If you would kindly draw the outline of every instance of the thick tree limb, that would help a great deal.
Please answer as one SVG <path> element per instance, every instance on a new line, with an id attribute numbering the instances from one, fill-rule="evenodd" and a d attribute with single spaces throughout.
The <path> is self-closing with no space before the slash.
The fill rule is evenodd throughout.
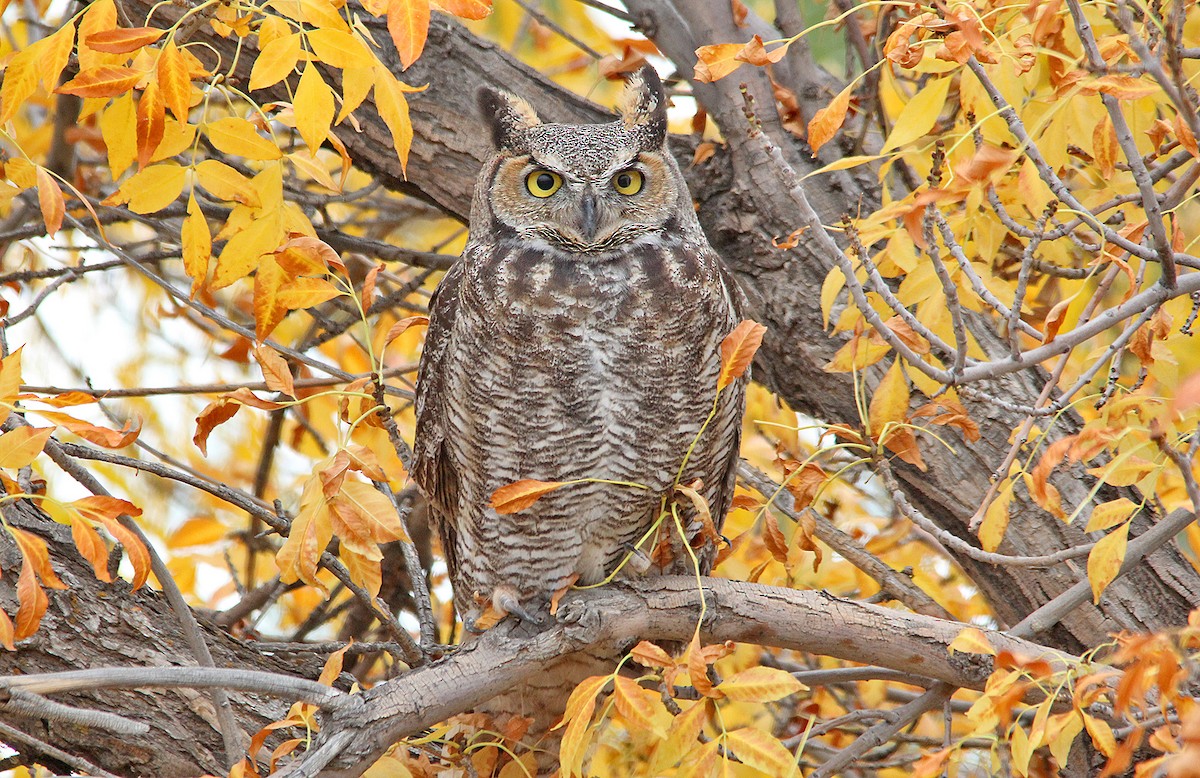
<path id="1" fill-rule="evenodd" d="M 543 670 L 550 659 L 594 645 L 624 646 L 642 639 L 688 641 L 702 615 L 696 579 L 676 575 L 573 593 L 563 600 L 559 624 L 534 636 L 523 634 L 520 627 L 507 621 L 447 658 L 363 693 L 361 705 L 341 708 L 324 723 L 317 749 L 279 775 L 348 778 L 359 775 L 391 744 L 500 693 Z M 947 647 L 963 628 L 962 624 L 829 596 L 825 592 L 799 591 L 707 577 L 703 581 L 707 610 L 701 631 L 704 642 L 734 641 L 804 651 L 921 675 L 954 687 L 981 689 L 993 669 L 989 656 L 948 652 Z M 1045 658 L 1059 671 L 1078 659 L 1053 649 L 997 632 L 986 633 L 995 650 Z M 333 765 L 323 771 L 313 770 L 307 760 Z"/>

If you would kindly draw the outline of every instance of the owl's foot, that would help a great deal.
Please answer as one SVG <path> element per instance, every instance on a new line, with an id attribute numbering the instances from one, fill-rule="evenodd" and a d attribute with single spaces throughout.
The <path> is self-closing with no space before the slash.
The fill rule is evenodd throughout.
<path id="1" fill-rule="evenodd" d="M 511 613 L 524 623 L 539 628 L 543 623 L 542 619 L 534 616 L 521 605 L 519 595 L 514 587 L 503 585 L 495 588 L 489 598 L 477 592 L 474 596 L 475 606 L 463 616 L 464 629 L 474 634 L 480 634 L 490 629 Z"/>

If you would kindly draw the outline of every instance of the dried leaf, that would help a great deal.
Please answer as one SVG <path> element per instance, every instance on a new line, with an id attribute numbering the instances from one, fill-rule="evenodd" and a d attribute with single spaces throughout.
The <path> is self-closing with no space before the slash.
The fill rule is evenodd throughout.
<path id="1" fill-rule="evenodd" d="M 732 43 L 708 45 L 696 49 L 697 62 L 694 67 L 694 78 L 701 83 L 711 83 L 725 77 L 745 63 L 735 57 L 744 48 L 743 44 Z"/>
<path id="2" fill-rule="evenodd" d="M 200 451 L 203 456 L 207 457 L 207 440 L 213 429 L 236 415 L 242 405 L 224 397 L 216 400 L 205 407 L 196 418 L 196 431 L 193 437 L 193 442 Z"/>
<path id="3" fill-rule="evenodd" d="M 398 321 L 389 328 L 385 338 L 385 345 L 390 343 L 397 337 L 413 326 L 428 326 L 429 322 L 429 317 L 418 315 L 404 318 Z"/>
<path id="4" fill-rule="evenodd" d="M 149 27 L 139 27 L 135 28 L 121 28 L 96 32 L 86 37 L 86 46 L 94 51 L 115 54 L 123 54 L 132 52 L 156 42 L 167 30 Z"/>
<path id="5" fill-rule="evenodd" d="M 790 44 L 785 43 L 768 52 L 763 45 L 763 41 L 760 35 L 755 34 L 751 40 L 735 55 L 735 59 L 757 66 L 763 66 L 779 62 L 786 54 Z"/>
<path id="6" fill-rule="evenodd" d="M 764 516 L 764 529 L 762 537 L 764 544 L 774 559 L 790 569 L 788 558 L 788 546 L 787 541 L 780 528 L 774 514 L 768 511 Z"/>

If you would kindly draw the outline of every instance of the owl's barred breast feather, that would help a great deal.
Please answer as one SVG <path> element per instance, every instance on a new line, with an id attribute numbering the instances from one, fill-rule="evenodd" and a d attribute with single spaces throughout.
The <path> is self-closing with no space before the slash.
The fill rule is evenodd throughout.
<path id="1" fill-rule="evenodd" d="M 714 519 L 721 521 L 731 502 L 744 402 L 742 380 L 717 395 L 721 342 L 741 319 L 739 292 L 699 229 L 682 176 L 665 149 L 665 100 L 656 76 L 646 72 L 628 89 L 624 119 L 605 125 L 544 125 L 512 97 L 490 93 L 480 102 L 491 111 L 497 154 L 479 176 L 467 248 L 435 292 L 417 388 L 417 433 L 413 476 L 429 500 L 448 563 L 457 609 L 468 626 L 500 590 L 520 604 L 517 612 L 547 618 L 550 596 L 572 582 L 599 583 L 612 573 L 675 497 L 674 486 L 700 480 Z M 515 714 L 561 712 L 567 693 L 604 657 L 575 657 L 489 707 Z M 494 490 L 523 479 L 572 482 L 515 514 L 499 514 L 489 503 Z M 658 557 L 654 573 L 691 573 L 694 567 L 680 544 L 672 558 Z M 553 175 L 535 190 L 523 182 L 544 171 Z M 700 550 L 701 573 L 712 565 L 712 548 Z"/>

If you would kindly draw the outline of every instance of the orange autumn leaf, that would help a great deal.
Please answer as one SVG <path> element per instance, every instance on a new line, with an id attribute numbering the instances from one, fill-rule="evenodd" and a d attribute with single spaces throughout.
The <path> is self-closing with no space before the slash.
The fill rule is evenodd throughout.
<path id="1" fill-rule="evenodd" d="M 762 341 L 767 327 L 748 319 L 739 323 L 731 333 L 724 338 L 720 347 L 721 359 L 721 369 L 718 379 L 717 388 L 719 392 L 746 373 Z"/>
<path id="2" fill-rule="evenodd" d="M 430 19 L 430 11 L 429 0 L 389 0 L 387 10 L 387 26 L 400 58 L 403 69 L 407 69 L 421 54 L 425 45 Z"/>
<path id="3" fill-rule="evenodd" d="M 14 626 L 10 618 L 4 611 L 0 610 L 0 645 L 11 651 L 15 651 L 15 633 Z"/>
<path id="4" fill-rule="evenodd" d="M 142 72 L 129 67 L 110 65 L 101 65 L 83 71 L 57 89 L 57 93 L 73 95 L 84 98 L 100 98 L 115 97 L 131 90 L 143 76 Z"/>
<path id="5" fill-rule="evenodd" d="M 81 517 L 74 517 L 71 523 L 72 538 L 81 555 L 91 564 L 97 579 L 106 583 L 112 583 L 112 578 L 108 571 L 108 548 L 99 534 L 88 521 Z"/>
<path id="6" fill-rule="evenodd" d="M 541 497 L 565 485 L 565 482 L 549 481 L 543 481 L 532 479 L 523 479 L 496 489 L 491 496 L 491 506 L 500 514 L 512 514 L 525 509 L 537 502 Z"/>
<path id="7" fill-rule="evenodd" d="M 193 437 L 193 443 L 200 451 L 203 456 L 207 457 L 207 441 L 214 428 L 227 421 L 237 414 L 243 404 L 232 401 L 228 398 L 222 397 L 206 406 L 195 419 L 196 425 L 196 431 Z"/>
<path id="8" fill-rule="evenodd" d="M 829 104 L 815 112 L 808 125 L 808 142 L 814 153 L 834 137 L 843 124 L 846 118 L 852 93 L 852 84 L 837 94 Z"/>
<path id="9" fill-rule="evenodd" d="M 120 54 L 129 53 L 155 42 L 165 34 L 167 30 L 149 27 L 139 27 L 135 28 L 123 28 L 101 31 L 88 35 L 84 42 L 87 47 L 94 51 L 113 54 Z"/>
<path id="10" fill-rule="evenodd" d="M 37 166 L 36 173 L 39 205 L 48 237 L 53 237 L 61 227 L 65 214 L 65 203 L 63 194 L 60 187 L 52 174 L 45 167 Z"/>
<path id="11" fill-rule="evenodd" d="M 104 518 L 102 521 L 106 529 L 122 546 L 134 570 L 134 575 L 131 584 L 134 590 L 141 588 L 148 578 L 151 571 L 151 558 L 149 552 L 136 533 L 126 527 L 116 518 Z"/>
<path id="12" fill-rule="evenodd" d="M 183 123 L 187 121 L 192 94 L 191 78 L 188 65 L 181 50 L 175 45 L 174 41 L 170 41 L 163 47 L 158 64 L 157 77 L 165 106 L 170 109 L 175 118 Z"/>
<path id="13" fill-rule="evenodd" d="M 490 15 L 493 9 L 493 0 L 436 0 L 437 5 L 447 13 L 462 18 L 472 20 L 481 20 Z"/>
<path id="14" fill-rule="evenodd" d="M 26 562 L 46 586 L 56 589 L 67 589 L 65 585 L 53 570 L 50 561 L 47 543 L 40 537 L 28 531 L 11 526 L 6 528 L 20 550 Z"/>
<path id="15" fill-rule="evenodd" d="M 35 633 L 48 606 L 48 599 L 36 577 L 33 564 L 27 554 L 23 560 L 17 586 L 17 590 L 19 605 L 13 637 L 17 640 L 27 638 Z"/>
<path id="16" fill-rule="evenodd" d="M 737 59 L 737 55 L 743 50 L 745 44 L 732 43 L 707 45 L 696 49 L 697 62 L 694 67 L 694 78 L 701 83 L 711 83 L 725 77 L 742 65 L 745 61 Z"/>
<path id="17" fill-rule="evenodd" d="M 165 131 L 165 114 L 166 106 L 157 81 L 150 81 L 138 101 L 136 111 L 137 160 L 139 169 L 146 167 L 162 141 Z"/>
<path id="18" fill-rule="evenodd" d="M 411 327 L 418 326 L 428 326 L 429 322 L 429 317 L 418 315 L 404 318 L 398 321 L 389 328 L 385 338 L 385 344 L 389 344 L 397 337 L 406 331 Z"/>
<path id="19" fill-rule="evenodd" d="M 274 391 L 280 392 L 292 398 L 296 396 L 292 373 L 288 364 L 278 352 L 266 345 L 259 345 L 254 348 L 252 352 L 261 369 L 265 381 L 268 388 Z"/>
<path id="20" fill-rule="evenodd" d="M 129 445 L 136 440 L 141 431 L 142 422 L 140 418 L 126 420 L 121 430 L 114 430 L 89 423 L 63 413 L 47 411 L 38 411 L 39 415 L 56 424 L 65 428 L 74 434 L 90 442 L 105 448 L 118 449 Z"/>

